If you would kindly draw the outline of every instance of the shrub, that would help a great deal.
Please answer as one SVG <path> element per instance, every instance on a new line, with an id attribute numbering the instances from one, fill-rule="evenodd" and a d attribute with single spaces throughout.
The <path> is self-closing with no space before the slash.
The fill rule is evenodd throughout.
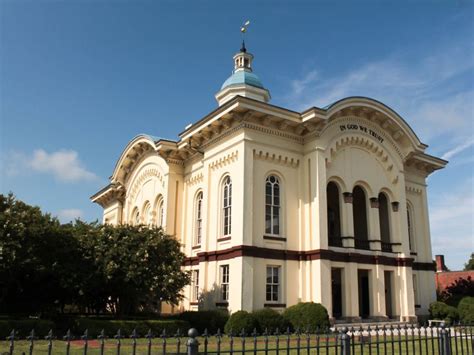
<path id="1" fill-rule="evenodd" d="M 147 334 L 149 330 L 156 336 L 162 334 L 163 330 L 165 330 L 167 335 L 175 335 L 179 328 L 181 334 L 187 334 L 187 331 L 190 327 L 188 322 L 180 320 L 108 320 L 89 318 L 76 318 L 73 331 L 75 335 L 83 334 L 86 329 L 88 330 L 88 335 L 92 337 L 97 337 L 103 328 L 106 335 L 110 337 L 116 334 L 119 329 L 121 330 L 121 335 L 128 336 L 133 332 L 134 328 L 139 336 L 143 336 Z"/>
<path id="2" fill-rule="evenodd" d="M 458 311 L 460 319 L 464 324 L 474 324 L 474 297 L 465 297 L 459 302 L 458 307 Z"/>
<path id="3" fill-rule="evenodd" d="M 459 319 L 459 315 L 457 309 L 442 302 L 437 301 L 430 304 L 429 308 L 429 312 L 432 319 L 435 319 L 444 320 L 448 323 L 451 323 Z"/>
<path id="4" fill-rule="evenodd" d="M 219 328 L 222 332 L 229 318 L 229 313 L 225 310 L 211 310 L 209 311 L 187 311 L 180 314 L 177 318 L 188 322 L 190 326 L 196 328 L 201 335 L 207 328 L 209 334 L 216 334 Z"/>
<path id="5" fill-rule="evenodd" d="M 7 319 L 5 320 L 0 320 L 0 337 L 3 339 L 9 335 L 14 328 L 16 334 L 21 337 L 25 337 L 30 334 L 31 330 L 34 329 L 35 333 L 38 337 L 43 337 L 47 335 L 50 329 L 55 330 L 55 326 L 54 322 L 47 320 L 34 319 L 30 319 L 16 320 Z"/>
<path id="6" fill-rule="evenodd" d="M 283 317 L 280 313 L 270 308 L 265 308 L 260 310 L 254 311 L 253 314 L 255 320 L 257 324 L 257 329 L 259 333 L 263 333 L 266 329 L 270 333 L 274 333 L 277 328 L 278 328 L 280 332 L 285 332 L 289 324 Z"/>
<path id="7" fill-rule="evenodd" d="M 253 314 L 249 313 L 245 311 L 237 311 L 230 316 L 226 324 L 224 329 L 226 334 L 230 334 L 231 331 L 234 334 L 240 334 L 243 329 L 246 334 L 251 334 L 256 326 L 257 328 L 257 323 Z"/>
<path id="8" fill-rule="evenodd" d="M 283 314 L 284 319 L 286 319 L 291 325 L 294 330 L 299 329 L 302 331 L 304 331 L 308 329 L 313 331 L 318 330 L 324 330 L 329 328 L 329 318 L 328 313 L 324 306 L 318 303 L 307 302 L 305 303 L 299 303 L 288 308 L 287 308 Z"/>

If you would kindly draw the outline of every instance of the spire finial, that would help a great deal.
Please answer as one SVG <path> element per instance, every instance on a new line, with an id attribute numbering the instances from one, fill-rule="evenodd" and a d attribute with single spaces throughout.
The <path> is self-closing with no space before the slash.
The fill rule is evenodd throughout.
<path id="1" fill-rule="evenodd" d="M 245 42 L 246 41 L 242 40 L 242 45 L 240 51 L 241 52 L 246 53 L 247 51 L 246 47 L 245 46 Z"/>
<path id="2" fill-rule="evenodd" d="M 250 22 L 248 19 L 241 27 L 240 32 L 241 30 L 242 36 L 242 46 L 240 50 L 241 52 L 246 53 L 247 50 L 246 49 L 245 45 L 244 36 L 247 31 L 248 25 L 249 27 Z"/>

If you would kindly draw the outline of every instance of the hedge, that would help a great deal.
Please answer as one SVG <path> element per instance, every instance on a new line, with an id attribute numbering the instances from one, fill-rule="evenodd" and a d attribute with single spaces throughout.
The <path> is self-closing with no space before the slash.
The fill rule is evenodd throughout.
<path id="1" fill-rule="evenodd" d="M 245 311 L 237 311 L 230 316 L 225 326 L 225 333 L 229 335 L 231 332 L 235 335 L 240 335 L 243 330 L 247 335 L 251 334 L 258 325 L 253 314 Z"/>
<path id="2" fill-rule="evenodd" d="M 31 330 L 34 329 L 35 333 L 38 337 L 43 337 L 47 335 L 50 329 L 54 329 L 52 330 L 55 331 L 55 326 L 54 322 L 48 320 L 36 319 L 21 319 L 17 320 L 3 319 L 0 322 L 0 338 L 5 339 L 11 332 L 14 329 L 17 335 L 23 338 L 30 334 Z"/>
<path id="3" fill-rule="evenodd" d="M 469 297 L 469 296 L 461 299 L 459 303 L 457 308 L 461 322 L 465 324 L 474 324 L 474 297 Z"/>
<path id="4" fill-rule="evenodd" d="M 139 336 L 143 336 L 147 334 L 150 328 L 153 335 L 161 335 L 164 329 L 169 337 L 176 334 L 179 328 L 181 334 L 185 335 L 190 327 L 189 323 L 183 320 L 172 319 L 168 320 L 106 320 L 90 318 L 77 318 L 74 322 L 74 329 L 71 330 L 76 334 L 82 334 L 87 328 L 88 332 L 88 335 L 92 337 L 97 337 L 103 329 L 107 336 L 112 336 L 116 334 L 119 329 L 124 336 L 128 336 L 133 333 L 134 328 Z"/>
<path id="5" fill-rule="evenodd" d="M 257 331 L 262 334 L 266 329 L 269 333 L 273 334 L 277 328 L 281 332 L 285 332 L 289 324 L 283 317 L 279 312 L 270 308 L 265 308 L 260 310 L 254 311 L 253 314 L 255 320 L 257 324 Z"/>
<path id="6" fill-rule="evenodd" d="M 229 313 L 225 310 L 210 310 L 208 311 L 188 311 L 184 312 L 177 316 L 176 320 L 177 319 L 183 320 L 187 322 L 201 334 L 207 329 L 208 334 L 217 334 L 218 329 L 222 332 L 229 318 Z"/>
<path id="7" fill-rule="evenodd" d="M 442 302 L 437 301 L 430 304 L 429 308 L 429 312 L 432 319 L 444 320 L 449 324 L 459 319 L 459 314 L 457 309 Z"/>
<path id="8" fill-rule="evenodd" d="M 307 302 L 305 303 L 299 303 L 288 308 L 284 311 L 283 316 L 291 325 L 294 330 L 298 329 L 302 331 L 310 330 L 311 331 L 324 330 L 328 329 L 330 325 L 328 313 L 325 307 L 318 303 Z"/>

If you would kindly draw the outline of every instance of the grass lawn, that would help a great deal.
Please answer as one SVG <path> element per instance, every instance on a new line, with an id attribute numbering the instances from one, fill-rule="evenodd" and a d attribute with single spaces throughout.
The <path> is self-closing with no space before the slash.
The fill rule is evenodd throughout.
<path id="1" fill-rule="evenodd" d="M 402 341 L 399 345 L 396 338 L 393 345 L 387 338 L 386 349 L 386 354 L 438 354 L 438 339 L 425 341 L 422 337 L 421 346 L 416 338 L 415 345 L 415 352 L 413 352 L 413 344 L 411 338 L 402 337 Z M 308 344 L 305 334 L 300 338 L 300 354 L 318 354 L 316 349 L 318 342 L 317 336 L 311 335 L 308 353 Z M 182 337 L 180 345 L 175 337 L 166 340 L 166 353 L 177 354 L 179 345 L 179 353 L 186 354 L 186 338 Z M 258 337 L 254 344 L 254 338 L 248 337 L 245 341 L 245 351 L 253 354 L 256 345 L 257 353 L 264 354 L 265 342 L 264 337 Z M 322 335 L 319 339 L 320 354 L 336 354 L 334 338 L 327 338 Z M 376 355 L 376 344 L 364 345 L 357 344 L 354 348 L 354 354 L 369 354 L 369 347 L 372 354 Z M 104 354 L 117 355 L 117 340 L 108 338 L 104 343 Z M 29 354 L 29 342 L 25 340 L 19 340 L 15 342 L 14 354 Z M 34 345 L 33 354 L 48 354 L 48 342 L 44 340 L 37 340 Z M 70 353 L 75 355 L 84 354 L 84 343 L 81 339 L 71 342 Z M 53 340 L 52 354 L 66 354 L 66 342 L 61 340 Z M 136 354 L 147 354 L 148 344 L 148 339 L 137 339 Z M 121 354 L 132 354 L 132 339 L 121 339 Z M 100 354 L 100 343 L 96 340 L 89 340 L 87 354 Z M 152 339 L 152 354 L 163 354 L 163 343 L 161 339 Z M 222 353 L 230 353 L 230 341 L 229 337 L 223 337 L 220 349 Z M 276 354 L 276 337 L 269 337 L 268 346 L 268 354 Z M 290 336 L 290 354 L 298 354 L 296 349 L 298 344 L 297 336 Z M 215 353 L 219 347 L 215 337 L 211 337 L 208 342 L 208 351 Z M 242 337 L 234 338 L 233 351 L 242 354 Z M 279 342 L 279 349 L 282 354 L 287 353 L 287 337 L 281 336 Z M 0 354 L 9 353 L 9 342 L 3 340 L 0 345 Z M 462 344 L 463 352 L 467 353 L 467 345 L 472 350 L 470 340 L 464 339 Z M 204 338 L 198 338 L 200 344 L 199 351 L 204 352 Z M 380 354 L 385 354 L 385 345 L 380 342 L 379 347 Z M 452 353 L 456 354 L 454 339 L 452 339 Z M 458 349 L 461 354 L 461 342 L 458 338 Z M 372 342 L 376 341 L 374 336 Z M 406 341 L 408 339 L 408 350 Z"/>

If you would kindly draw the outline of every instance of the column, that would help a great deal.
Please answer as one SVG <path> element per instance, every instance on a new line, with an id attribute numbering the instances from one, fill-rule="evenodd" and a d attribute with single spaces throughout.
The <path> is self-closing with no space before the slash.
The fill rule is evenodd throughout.
<path id="1" fill-rule="evenodd" d="M 346 317 L 348 321 L 356 321 L 360 320 L 359 311 L 358 273 L 358 268 L 356 263 L 347 263 L 344 272 L 344 280 L 345 290 L 344 304 L 346 311 Z"/>
<path id="2" fill-rule="evenodd" d="M 378 264 L 373 268 L 371 281 L 372 285 L 373 312 L 372 316 L 378 320 L 383 320 L 387 319 L 386 309 L 385 290 L 385 283 L 384 266 L 379 264 Z"/>
<path id="3" fill-rule="evenodd" d="M 371 250 L 379 251 L 382 250 L 380 230 L 379 206 L 378 197 L 373 197 L 369 199 L 368 217 L 369 219 L 369 226 L 368 224 L 369 230 L 368 229 L 370 245 Z"/>
<path id="4" fill-rule="evenodd" d="M 343 203 L 341 207 L 342 212 L 341 221 L 341 233 L 343 241 L 343 247 L 355 247 L 354 238 L 354 234 L 353 211 L 353 203 L 352 205 L 353 199 L 352 192 L 343 192 L 343 200 L 342 198 Z"/>

